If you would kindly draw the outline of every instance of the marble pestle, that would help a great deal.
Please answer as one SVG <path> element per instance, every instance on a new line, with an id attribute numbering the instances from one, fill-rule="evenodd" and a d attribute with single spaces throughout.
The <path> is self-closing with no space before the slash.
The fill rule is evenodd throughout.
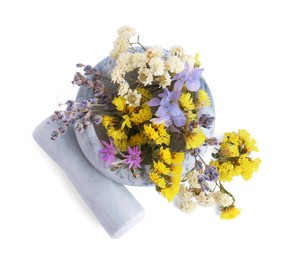
<path id="1" fill-rule="evenodd" d="M 140 204 L 126 188 L 126 187 L 107 178 L 96 170 L 89 162 L 84 155 L 81 150 L 76 139 L 75 133 L 73 128 L 69 128 L 65 135 L 54 141 L 50 139 L 51 132 L 59 126 L 55 123 L 51 124 L 47 124 L 47 119 L 37 126 L 33 133 L 33 137 L 40 146 L 65 172 L 69 179 L 108 234 L 113 238 L 118 238 L 124 234 L 140 221 L 144 216 L 144 210 Z"/>

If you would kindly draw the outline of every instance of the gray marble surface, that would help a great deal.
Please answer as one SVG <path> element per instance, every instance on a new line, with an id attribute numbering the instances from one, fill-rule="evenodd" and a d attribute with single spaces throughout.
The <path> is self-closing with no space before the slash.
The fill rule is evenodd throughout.
<path id="1" fill-rule="evenodd" d="M 50 140 L 50 134 L 57 126 L 57 124 L 48 125 L 46 119 L 34 130 L 33 135 L 34 139 L 41 147 L 64 171 L 85 202 L 109 235 L 113 238 L 118 238 L 124 234 L 140 221 L 144 216 L 144 210 L 140 204 L 124 186 L 111 180 L 98 172 L 89 162 L 84 155 L 79 146 L 73 129 L 69 128 L 66 134 L 55 141 Z"/>

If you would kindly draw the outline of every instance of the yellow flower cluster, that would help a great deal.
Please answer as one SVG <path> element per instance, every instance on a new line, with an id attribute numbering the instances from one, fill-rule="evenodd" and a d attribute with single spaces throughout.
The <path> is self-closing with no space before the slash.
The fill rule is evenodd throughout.
<path id="1" fill-rule="evenodd" d="M 149 176 L 151 181 L 156 185 L 156 189 L 166 198 L 170 201 L 172 201 L 179 191 L 179 187 L 181 178 L 182 170 L 182 163 L 184 159 L 184 152 L 171 152 L 169 148 L 165 148 L 161 145 L 157 153 L 158 161 L 153 161 L 153 165 L 152 170 Z"/>
<path id="2" fill-rule="evenodd" d="M 261 162 L 260 158 L 252 159 L 249 154 L 254 151 L 258 152 L 258 148 L 256 146 L 256 141 L 250 137 L 250 134 L 245 130 L 239 130 L 238 133 L 233 132 L 225 133 L 223 141 L 221 144 L 219 152 L 217 161 L 211 161 L 210 165 L 216 166 L 220 175 L 220 180 L 225 181 L 232 181 L 234 176 L 241 176 L 247 181 L 252 177 L 254 172 L 258 171 L 259 166 Z"/>
<path id="3" fill-rule="evenodd" d="M 108 136 L 112 138 L 115 145 L 122 151 L 127 150 L 127 146 L 143 145 L 147 142 L 143 135 L 139 130 L 139 126 L 152 118 L 152 113 L 151 109 L 147 104 L 148 99 L 152 96 L 147 90 L 139 89 L 139 93 L 143 94 L 145 101 L 141 106 L 137 107 L 127 105 L 125 97 L 119 96 L 114 98 L 112 103 L 120 113 L 120 117 L 116 116 L 103 115 L 102 125 L 105 127 Z"/>
<path id="4" fill-rule="evenodd" d="M 167 130 L 163 124 L 159 124 L 155 125 L 154 124 L 150 125 L 144 124 L 144 134 L 146 138 L 153 142 L 157 145 L 161 145 L 164 144 L 169 145 L 170 141 L 170 136 L 167 131 Z"/>

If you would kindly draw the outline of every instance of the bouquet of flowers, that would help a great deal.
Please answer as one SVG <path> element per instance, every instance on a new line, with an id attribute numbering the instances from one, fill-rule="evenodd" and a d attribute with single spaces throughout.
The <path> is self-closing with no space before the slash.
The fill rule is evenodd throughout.
<path id="1" fill-rule="evenodd" d="M 76 131 L 81 133 L 94 124 L 102 126 L 108 137 L 100 142 L 105 146 L 96 153 L 106 166 L 114 170 L 122 168 L 129 169 L 134 177 L 138 177 L 141 165 L 150 165 L 148 175 L 149 179 L 155 186 L 157 191 L 169 201 L 177 197 L 180 202 L 180 208 L 186 212 L 191 212 L 197 205 L 208 206 L 217 204 L 221 212 L 221 218 L 230 219 L 237 216 L 241 212 L 235 206 L 235 200 L 231 193 L 224 188 L 222 182 L 231 181 L 236 176 L 241 176 L 248 181 L 258 169 L 260 162 L 259 158 L 253 159 L 251 153 L 258 150 L 255 142 L 246 130 L 225 133 L 223 140 L 220 142 L 214 137 L 206 135 L 206 131 L 214 125 L 215 116 L 205 113 L 201 110 L 211 105 L 212 100 L 206 91 L 201 89 L 202 75 L 203 70 L 199 58 L 199 54 L 187 55 L 182 47 L 174 46 L 167 51 L 158 46 L 146 47 L 140 43 L 139 35 L 135 41 L 130 41 L 135 35 L 135 29 L 124 25 L 118 31 L 118 36 L 114 43 L 114 47 L 110 54 L 115 64 L 110 78 L 105 77 L 100 71 L 89 65 L 77 64 L 78 68 L 83 68 L 84 73 L 77 72 L 72 83 L 90 89 L 93 93 L 91 98 L 80 101 L 67 100 L 65 110 L 55 112 L 50 118 L 50 122 L 62 122 L 62 126 L 56 129 L 51 136 L 52 141 L 65 133 L 69 126 L 74 125 Z M 203 159 L 201 153 L 202 147 L 214 146 L 213 159 L 207 164 Z M 194 158 L 193 166 L 187 172 L 183 172 L 183 163 L 187 154 Z"/>

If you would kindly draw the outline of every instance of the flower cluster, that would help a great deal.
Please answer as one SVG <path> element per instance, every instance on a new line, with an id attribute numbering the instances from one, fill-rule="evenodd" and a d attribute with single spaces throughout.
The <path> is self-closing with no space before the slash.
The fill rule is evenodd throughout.
<path id="1" fill-rule="evenodd" d="M 258 171 L 259 166 L 261 162 L 260 158 L 253 159 L 251 153 L 254 152 L 258 152 L 255 141 L 246 130 L 239 130 L 238 133 L 232 132 L 225 133 L 224 137 L 220 145 L 212 155 L 214 159 L 213 159 L 208 166 L 198 154 L 197 155 L 195 165 L 193 169 L 185 175 L 185 176 L 182 180 L 179 194 L 180 208 L 185 212 L 191 212 L 197 205 L 210 206 L 217 204 L 221 213 L 220 217 L 223 219 L 231 219 L 240 214 L 240 210 L 235 207 L 235 199 L 233 195 L 224 188 L 222 182 L 228 181 L 228 182 L 232 181 L 234 176 L 242 176 L 245 180 L 249 180 L 252 176 L 254 172 Z"/>
<path id="2" fill-rule="evenodd" d="M 251 152 L 257 150 L 255 142 L 244 129 L 237 133 L 226 133 L 222 142 L 213 155 L 214 159 L 209 165 L 204 162 L 200 155 L 201 146 L 215 146 L 219 144 L 216 138 L 205 136 L 206 130 L 211 128 L 215 119 L 213 115 L 202 113 L 202 109 L 212 105 L 208 93 L 201 88 L 202 69 L 198 53 L 193 56 L 187 55 L 182 47 L 176 45 L 167 50 L 159 46 L 146 47 L 141 44 L 138 36 L 134 42 L 130 40 L 135 36 L 135 29 L 124 25 L 118 31 L 118 36 L 114 43 L 114 47 L 110 54 L 115 63 L 114 67 L 111 72 L 111 77 L 107 78 L 94 68 L 89 65 L 77 64 L 78 68 L 83 68 L 84 74 L 77 72 L 72 83 L 89 88 L 93 94 L 92 98 L 80 101 L 67 101 L 67 107 L 65 111 L 56 111 L 51 117 L 50 121 L 62 122 L 64 124 L 53 132 L 51 137 L 54 141 L 58 136 L 64 134 L 67 128 L 74 124 L 77 131 L 82 132 L 93 124 L 102 126 L 109 139 L 100 141 L 105 147 L 97 152 L 104 164 L 114 170 L 123 167 L 129 169 L 136 178 L 142 165 L 150 165 L 149 180 L 156 186 L 156 190 L 170 202 L 178 195 L 180 202 L 180 208 L 186 212 L 192 211 L 196 205 L 207 206 L 217 204 L 222 211 L 221 217 L 227 219 L 234 217 L 240 213 L 234 206 L 235 198 L 222 186 L 222 181 L 231 181 L 234 176 L 240 175 L 247 180 L 251 178 L 253 172 L 257 170 L 260 163 L 259 159 L 251 160 Z M 195 159 L 193 170 L 183 174 L 183 164 L 186 154 L 192 155 Z M 107 81 L 116 88 L 106 86 Z"/>

